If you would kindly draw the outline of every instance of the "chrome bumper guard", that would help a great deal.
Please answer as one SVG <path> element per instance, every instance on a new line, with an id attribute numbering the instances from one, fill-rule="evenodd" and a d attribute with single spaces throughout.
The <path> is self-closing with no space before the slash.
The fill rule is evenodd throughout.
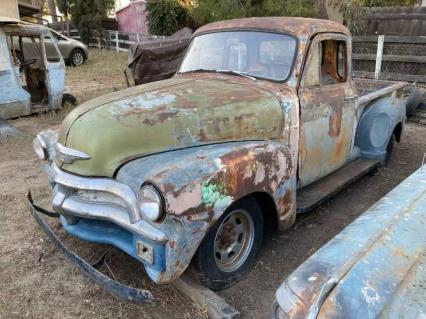
<path id="1" fill-rule="evenodd" d="M 137 203 L 137 199 L 135 194 L 129 186 L 108 178 L 82 177 L 64 172 L 57 167 L 56 164 L 52 163 L 51 167 L 53 171 L 53 178 L 56 183 L 71 188 L 76 189 L 106 192 L 120 197 L 125 203 L 128 211 L 128 216 L 132 224 L 137 222 L 142 219 Z"/>
<path id="2" fill-rule="evenodd" d="M 61 170 L 54 164 L 50 165 L 51 173 L 51 177 L 54 183 L 52 206 L 55 211 L 61 214 L 67 214 L 83 218 L 104 220 L 109 221 L 130 231 L 131 232 L 155 242 L 160 243 L 167 241 L 167 236 L 162 232 L 141 218 L 137 203 L 136 195 L 131 188 L 126 185 L 111 179 L 105 178 L 82 177 L 67 173 Z M 125 204 L 126 208 L 113 203 L 100 203 L 85 201 L 69 193 L 69 188 L 77 190 L 82 190 L 106 192 L 118 196 Z"/>
<path id="3" fill-rule="evenodd" d="M 103 288 L 113 295 L 120 298 L 133 303 L 142 304 L 151 303 L 154 299 L 150 291 L 135 288 L 127 286 L 107 276 L 99 271 L 79 256 L 72 251 L 66 246 L 64 244 L 43 219 L 40 214 L 44 214 L 53 217 L 58 217 L 56 213 L 49 212 L 34 205 L 30 192 L 28 192 L 28 204 L 31 214 L 57 248 L 77 267 L 88 277 L 93 280 Z"/>

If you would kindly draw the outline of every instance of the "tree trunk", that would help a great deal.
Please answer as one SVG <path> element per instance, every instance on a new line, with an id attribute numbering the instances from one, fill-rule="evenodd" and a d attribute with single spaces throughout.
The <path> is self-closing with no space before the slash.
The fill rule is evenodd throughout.
<path id="1" fill-rule="evenodd" d="M 52 18 L 52 22 L 58 22 L 56 8 L 55 0 L 48 0 L 49 14 L 50 14 Z"/>
<path id="2" fill-rule="evenodd" d="M 318 0 L 319 12 L 320 18 L 323 19 L 328 19 L 328 16 L 326 4 L 326 0 Z"/>

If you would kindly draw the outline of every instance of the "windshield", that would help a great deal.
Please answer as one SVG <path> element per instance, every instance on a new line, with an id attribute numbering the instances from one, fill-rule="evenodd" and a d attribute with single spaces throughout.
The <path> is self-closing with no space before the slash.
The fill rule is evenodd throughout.
<path id="1" fill-rule="evenodd" d="M 196 36 L 191 42 L 186 55 L 179 70 L 179 73 L 198 71 L 232 72 L 239 73 L 255 77 L 268 79 L 276 81 L 283 81 L 287 79 L 290 74 L 296 49 L 296 39 L 289 35 L 256 31 L 223 31 Z"/>

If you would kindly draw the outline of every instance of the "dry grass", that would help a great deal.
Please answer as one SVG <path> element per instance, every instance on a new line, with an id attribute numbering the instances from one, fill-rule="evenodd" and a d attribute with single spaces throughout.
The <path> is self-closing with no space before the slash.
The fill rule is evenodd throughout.
<path id="1" fill-rule="evenodd" d="M 123 71 L 127 68 L 127 53 L 104 50 L 92 49 L 89 54 L 89 58 L 84 65 L 77 67 L 67 67 L 66 72 L 65 85 L 66 91 L 76 96 L 80 103 L 84 102 L 92 98 L 114 91 L 114 89 L 121 89 L 126 87 Z M 129 78 L 131 74 L 128 72 Z"/>

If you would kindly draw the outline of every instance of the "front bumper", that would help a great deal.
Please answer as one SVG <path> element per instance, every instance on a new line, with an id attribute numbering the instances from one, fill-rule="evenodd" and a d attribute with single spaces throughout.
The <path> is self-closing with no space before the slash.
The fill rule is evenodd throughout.
<path id="1" fill-rule="evenodd" d="M 67 258 L 87 276 L 113 295 L 131 302 L 141 304 L 153 302 L 153 297 L 150 291 L 130 287 L 110 278 L 99 271 L 79 256 L 73 252 L 67 247 L 64 244 L 43 219 L 40 214 L 41 213 L 52 217 L 56 217 L 55 214 L 42 209 L 34 205 L 30 193 L 28 193 L 28 203 L 31 214 L 54 244 Z"/>
<path id="2" fill-rule="evenodd" d="M 165 248 L 168 238 L 164 233 L 146 221 L 139 218 L 139 213 L 136 202 L 136 195 L 128 186 L 112 179 L 104 178 L 83 177 L 68 173 L 58 168 L 55 164 L 45 166 L 53 188 L 52 206 L 54 211 L 61 215 L 61 223 L 67 232 L 81 239 L 97 243 L 110 244 L 122 250 L 144 264 L 149 275 L 153 272 L 163 272 L 165 268 Z M 107 198 L 106 200 L 95 200 L 91 198 L 82 198 L 78 193 L 83 191 L 92 192 Z"/>

